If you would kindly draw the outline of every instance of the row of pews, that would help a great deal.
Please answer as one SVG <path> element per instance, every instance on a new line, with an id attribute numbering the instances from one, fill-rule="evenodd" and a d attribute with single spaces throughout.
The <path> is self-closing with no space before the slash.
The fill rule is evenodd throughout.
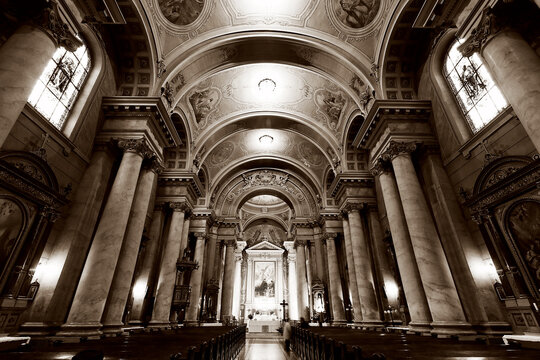
<path id="1" fill-rule="evenodd" d="M 188 360 L 232 360 L 236 358 L 245 344 L 246 334 L 246 325 L 238 326 L 224 334 L 205 342 L 198 346 L 192 346 L 188 348 L 187 357 Z M 180 353 L 170 355 L 170 360 L 176 360 L 185 359 L 187 358 Z"/>
<path id="2" fill-rule="evenodd" d="M 317 334 L 305 329 L 298 327 L 291 327 L 291 346 L 294 353 L 302 360 L 386 360 L 385 354 L 377 353 L 366 356 L 362 353 L 362 349 L 358 346 L 353 346 L 348 348 L 346 344 L 340 341 L 336 341 L 332 338 L 328 338 L 324 335 Z"/>

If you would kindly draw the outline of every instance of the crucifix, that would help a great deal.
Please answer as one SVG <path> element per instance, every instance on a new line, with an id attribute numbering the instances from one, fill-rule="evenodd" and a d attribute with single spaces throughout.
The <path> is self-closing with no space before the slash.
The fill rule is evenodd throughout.
<path id="1" fill-rule="evenodd" d="M 285 309 L 288 304 L 284 299 L 279 305 L 281 305 L 283 308 L 283 319 L 286 319 L 287 318 L 286 314 L 285 310 L 286 311 Z"/>

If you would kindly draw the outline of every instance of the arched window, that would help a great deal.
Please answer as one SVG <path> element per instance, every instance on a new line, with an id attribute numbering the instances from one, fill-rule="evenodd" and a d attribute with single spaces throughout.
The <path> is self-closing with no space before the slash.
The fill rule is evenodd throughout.
<path id="1" fill-rule="evenodd" d="M 89 55 L 86 46 L 82 45 L 73 53 L 68 51 L 62 47 L 58 48 L 46 67 L 33 89 L 28 101 L 39 113 L 53 124 L 56 128 L 61 129 L 71 108 L 75 101 L 89 72 L 91 64 Z"/>
<path id="2" fill-rule="evenodd" d="M 471 128 L 474 133 L 478 131 L 491 121 L 508 106 L 508 102 L 498 88 L 479 56 L 475 54 L 468 58 L 463 56 L 457 49 L 461 43 L 458 39 L 451 47 L 447 55 L 444 65 L 444 74 L 457 101 Z"/>

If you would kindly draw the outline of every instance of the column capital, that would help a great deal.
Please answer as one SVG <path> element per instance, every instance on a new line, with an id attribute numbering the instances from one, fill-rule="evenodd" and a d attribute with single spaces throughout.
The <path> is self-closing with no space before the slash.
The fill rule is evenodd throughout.
<path id="1" fill-rule="evenodd" d="M 343 207 L 343 211 L 347 214 L 347 217 L 349 213 L 359 212 L 365 209 L 366 208 L 366 204 L 364 203 L 348 203 Z"/>
<path id="2" fill-rule="evenodd" d="M 400 142 L 392 140 L 389 144 L 384 153 L 381 154 L 381 159 L 385 161 L 391 161 L 396 157 L 402 155 L 409 155 L 418 148 L 416 142 Z"/>
<path id="3" fill-rule="evenodd" d="M 120 138 L 116 139 L 118 147 L 125 152 L 133 152 L 138 154 L 144 158 L 148 158 L 149 159 L 155 157 L 155 153 L 149 147 L 145 138 Z"/>
<path id="4" fill-rule="evenodd" d="M 188 205 L 184 202 L 169 202 L 167 206 L 175 212 L 184 212 L 184 213 L 190 210 L 189 205 Z"/>
<path id="5" fill-rule="evenodd" d="M 371 173 L 374 177 L 382 174 L 391 172 L 391 167 L 388 161 L 384 161 L 382 157 L 377 160 L 375 164 L 370 170 Z"/>
<path id="6" fill-rule="evenodd" d="M 154 157 L 155 158 L 150 159 L 150 161 L 146 164 L 145 165 L 145 169 L 146 169 L 153 172 L 157 175 L 161 174 L 163 172 L 164 168 L 164 167 L 161 161 Z"/>
<path id="7" fill-rule="evenodd" d="M 237 242 L 236 244 L 236 240 L 223 240 L 224 245 L 229 248 L 229 247 L 233 247 L 236 248 Z"/>
<path id="8" fill-rule="evenodd" d="M 197 239 L 198 240 L 202 239 L 206 240 L 208 237 L 208 235 L 206 233 L 202 232 L 195 232 L 194 235 Z"/>
<path id="9" fill-rule="evenodd" d="M 294 242 L 294 246 L 295 248 L 300 246 L 305 247 L 307 242 L 305 241 L 307 240 L 302 240 L 296 239 Z"/>
<path id="10" fill-rule="evenodd" d="M 513 11 L 510 11 L 509 5 L 505 4 L 496 8 L 488 7 L 483 10 L 479 24 L 472 30 L 471 34 L 458 48 L 464 57 L 469 57 L 476 53 L 480 53 L 482 49 L 488 41 L 504 29 L 509 27 L 511 23 L 511 18 Z"/>
<path id="11" fill-rule="evenodd" d="M 335 240 L 336 236 L 337 238 L 337 233 L 333 232 L 325 232 L 323 235 L 322 240 L 326 242 L 328 240 Z"/>
<path id="12" fill-rule="evenodd" d="M 76 51 L 83 44 L 70 30 L 67 24 L 64 23 L 61 18 L 57 2 L 51 0 L 46 2 L 46 4 L 39 15 L 33 20 L 33 24 L 43 31 L 55 42 L 56 46 L 61 46 L 72 52 Z"/>

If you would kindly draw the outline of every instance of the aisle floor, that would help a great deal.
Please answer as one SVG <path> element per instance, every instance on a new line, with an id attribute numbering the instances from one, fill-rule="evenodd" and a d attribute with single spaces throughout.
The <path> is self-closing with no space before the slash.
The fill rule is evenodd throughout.
<path id="1" fill-rule="evenodd" d="M 295 356 L 290 356 L 284 351 L 283 341 L 279 338 L 274 337 L 272 338 L 266 338 L 261 337 L 257 338 L 248 338 L 246 341 L 246 345 L 241 352 L 237 360 L 284 360 L 295 359 Z"/>

